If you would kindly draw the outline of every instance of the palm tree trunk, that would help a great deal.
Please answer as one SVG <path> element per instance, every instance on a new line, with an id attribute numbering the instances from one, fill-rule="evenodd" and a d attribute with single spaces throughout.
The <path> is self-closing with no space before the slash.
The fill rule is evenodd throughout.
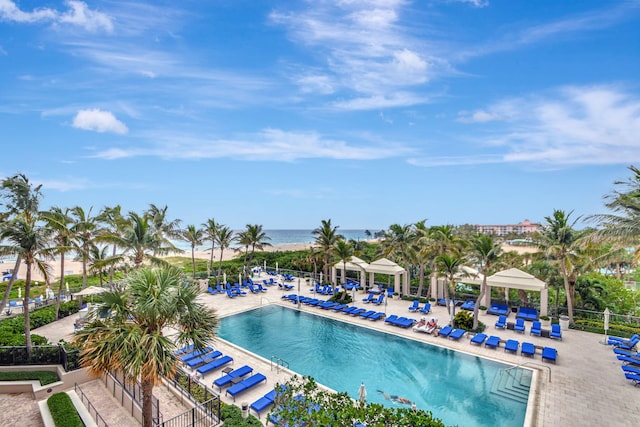
<path id="1" fill-rule="evenodd" d="M 61 264 L 60 262 L 61 270 L 61 275 L 57 294 L 55 310 L 55 319 L 57 320 L 59 319 L 59 315 L 61 295 L 62 290 L 65 277 L 64 271 L 65 261 L 65 256 L 64 252 L 62 253 L 61 254 Z"/>
<path id="2" fill-rule="evenodd" d="M 213 270 L 213 263 L 214 255 L 215 243 L 212 243 L 210 257 L 209 263 L 208 276 L 212 274 L 211 273 Z"/>
<path id="3" fill-rule="evenodd" d="M 10 278 L 8 285 L 1 303 L 0 304 L 0 312 L 2 312 L 6 306 L 7 305 L 10 293 L 15 280 L 15 276 L 17 275 L 21 262 L 21 258 L 19 255 L 16 260 L 16 262 L 14 266 L 13 273 Z"/>
<path id="4" fill-rule="evenodd" d="M 152 404 L 153 390 L 153 382 L 149 380 L 142 380 L 141 383 L 142 393 L 142 397 L 143 427 L 153 427 L 153 408 Z"/>
<path id="5" fill-rule="evenodd" d="M 220 256 L 219 263 L 218 271 L 216 280 L 217 284 L 220 284 L 220 278 L 222 267 L 222 263 L 224 247 L 221 246 L 221 252 Z"/>
<path id="6" fill-rule="evenodd" d="M 423 288 L 424 284 L 424 264 L 421 263 L 419 267 L 419 284 L 417 292 L 417 297 L 422 297 Z"/>
<path id="7" fill-rule="evenodd" d="M 27 262 L 26 264 L 27 268 L 26 270 L 25 285 L 25 293 L 23 303 L 24 323 L 25 339 L 25 343 L 27 351 L 28 358 L 31 359 L 32 347 L 30 332 L 30 322 L 29 301 L 30 297 L 31 277 L 31 263 Z"/>
<path id="8" fill-rule="evenodd" d="M 572 298 L 568 275 L 565 263 L 563 258 L 561 261 L 561 268 L 566 296 L 567 306 L 568 315 L 570 323 L 573 323 L 573 298 Z"/>
<path id="9" fill-rule="evenodd" d="M 113 284 L 113 278 L 115 267 L 114 263 L 113 265 L 112 263 L 109 270 L 109 278 L 110 286 L 114 285 Z M 115 257 L 117 253 L 116 251 L 117 247 L 114 243 L 113 248 L 112 256 Z"/>
<path id="10" fill-rule="evenodd" d="M 474 306 L 473 319 L 473 328 L 475 331 L 478 327 L 479 307 L 484 296 L 485 296 L 486 290 L 486 274 L 487 273 L 483 272 L 483 280 L 480 287 L 480 291 L 478 297 Z"/>
<path id="11" fill-rule="evenodd" d="M 192 263 L 193 275 L 193 279 L 197 278 L 196 277 L 196 271 L 195 254 L 195 247 L 196 246 L 192 245 Z"/>

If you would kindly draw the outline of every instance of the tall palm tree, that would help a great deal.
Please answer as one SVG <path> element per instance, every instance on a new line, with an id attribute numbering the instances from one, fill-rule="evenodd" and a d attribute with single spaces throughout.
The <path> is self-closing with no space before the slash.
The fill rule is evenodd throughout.
<path id="1" fill-rule="evenodd" d="M 249 259 L 249 264 L 253 261 L 256 248 L 257 250 L 263 250 L 265 246 L 271 246 L 271 243 L 267 242 L 271 239 L 266 233 L 263 229 L 262 225 L 254 224 L 246 224 L 246 232 L 251 248 L 251 255 Z"/>
<path id="2" fill-rule="evenodd" d="M 7 242 L 7 244 L 0 247 L 0 253 L 6 253 L 7 250 L 17 254 L 24 262 L 26 266 L 25 285 L 25 291 L 23 303 L 24 327 L 27 352 L 30 358 L 31 354 L 32 346 L 30 331 L 30 314 L 29 305 L 32 277 L 32 270 L 34 267 L 38 269 L 48 284 L 49 280 L 49 272 L 50 268 L 46 263 L 43 257 L 49 249 L 47 245 L 48 241 L 44 229 L 36 222 L 36 217 L 23 214 L 19 214 L 4 224 L 2 230 L 0 230 L 0 241 Z"/>
<path id="3" fill-rule="evenodd" d="M 447 307 L 451 309 L 450 301 L 455 300 L 456 286 L 456 281 L 461 273 L 461 267 L 467 262 L 467 258 L 458 250 L 450 250 L 445 253 L 438 255 L 435 260 L 435 264 L 439 275 L 448 281 L 448 285 L 446 288 L 446 297 Z M 450 316 L 455 315 L 455 305 L 453 305 L 453 311 Z"/>
<path id="4" fill-rule="evenodd" d="M 104 207 L 99 216 L 100 220 L 107 226 L 102 231 L 102 235 L 97 238 L 98 241 L 106 241 L 112 243 L 112 251 L 111 258 L 116 259 L 117 257 L 118 246 L 114 239 L 111 239 L 112 236 L 118 237 L 122 237 L 127 224 L 127 219 L 122 215 L 121 206 L 117 205 L 113 207 Z M 109 283 L 112 284 L 113 282 L 114 273 L 117 262 L 112 262 L 109 267 Z"/>
<path id="5" fill-rule="evenodd" d="M 134 268 L 140 268 L 146 260 L 154 265 L 165 266 L 169 264 L 155 254 L 167 253 L 170 249 L 166 247 L 162 246 L 162 240 L 157 238 L 155 229 L 148 215 L 140 215 L 134 212 L 129 212 L 126 224 L 122 227 L 121 234 L 103 235 L 100 241 L 105 241 L 115 244 L 123 250 L 122 254 L 115 258 L 119 261 L 124 261 L 128 259 L 133 264 Z"/>
<path id="6" fill-rule="evenodd" d="M 159 207 L 151 203 L 149 208 L 144 215 L 149 217 L 150 222 L 155 229 L 154 235 L 157 240 L 154 250 L 153 255 L 155 257 L 159 255 L 165 255 L 172 252 L 183 252 L 172 243 L 172 240 L 177 240 L 181 238 L 180 219 L 169 220 L 167 216 L 168 206 Z"/>
<path id="7" fill-rule="evenodd" d="M 199 287 L 192 283 L 184 287 L 184 278 L 178 269 L 144 269 L 132 271 L 125 279 L 122 287 L 102 294 L 103 300 L 96 313 L 110 311 L 110 316 L 105 319 L 92 318 L 92 322 L 75 336 L 75 342 L 81 346 L 81 365 L 87 368 L 92 375 L 99 376 L 107 372 L 120 371 L 128 382 L 140 381 L 142 390 L 143 427 L 153 427 L 152 410 L 152 395 L 154 386 L 160 383 L 162 376 L 168 377 L 174 373 L 178 363 L 174 355 L 176 347 L 192 343 L 196 349 L 201 349 L 212 343 L 218 323 L 215 312 L 197 301 Z M 162 332 L 170 328 L 178 332 L 175 343 Z"/>
<path id="8" fill-rule="evenodd" d="M 347 242 L 343 239 L 339 239 L 334 246 L 332 251 L 334 256 L 335 256 L 343 263 L 342 274 L 342 284 L 346 284 L 346 263 L 350 261 L 355 252 L 353 245 Z"/>
<path id="9" fill-rule="evenodd" d="M 224 254 L 224 250 L 230 247 L 234 239 L 234 232 L 227 226 L 223 225 L 219 225 L 216 241 L 220 249 L 220 257 L 218 267 L 217 279 L 217 283 L 220 284 L 220 279 L 222 271 L 222 262 Z"/>
<path id="10" fill-rule="evenodd" d="M 70 211 L 73 222 L 72 228 L 74 239 L 74 249 L 76 253 L 76 258 L 82 262 L 82 290 L 87 286 L 88 271 L 91 251 L 96 243 L 96 237 L 101 234 L 99 218 L 92 215 L 92 208 L 86 210 L 79 206 L 75 206 Z"/>
<path id="11" fill-rule="evenodd" d="M 325 275 L 325 279 L 329 277 L 329 273 L 330 261 L 333 249 L 337 241 L 344 237 L 336 232 L 339 226 L 332 226 L 331 219 L 327 220 L 322 220 L 320 226 L 312 231 L 312 234 L 316 236 L 315 241 L 315 245 L 317 246 L 323 257 L 323 264 L 322 269 Z"/>
<path id="12" fill-rule="evenodd" d="M 207 266 L 207 272 L 209 277 L 213 269 L 213 265 L 214 253 L 216 242 L 219 225 L 213 218 L 209 218 L 206 222 L 202 224 L 203 228 L 203 240 L 211 242 L 210 257 L 209 262 Z"/>
<path id="13" fill-rule="evenodd" d="M 473 320 L 473 329 L 475 330 L 478 326 L 479 307 L 486 293 L 487 287 L 487 278 L 493 265 L 499 258 L 501 250 L 501 245 L 490 236 L 485 234 L 477 234 L 471 238 L 469 247 L 470 257 L 475 260 L 483 275 L 483 279 L 480 287 L 480 291 L 474 307 Z"/>
<path id="14" fill-rule="evenodd" d="M 73 244 L 76 237 L 73 227 L 74 222 L 70 215 L 70 208 L 63 209 L 55 206 L 48 211 L 41 212 L 41 217 L 45 222 L 45 228 L 46 232 L 53 241 L 54 245 L 51 253 L 52 257 L 59 256 L 60 262 L 60 277 L 58 283 L 57 296 L 55 304 L 55 318 L 58 319 L 62 292 L 65 281 L 65 266 L 66 254 L 73 250 Z"/>
<path id="15" fill-rule="evenodd" d="M 431 286 L 437 285 L 437 278 L 442 276 L 438 271 L 438 264 L 436 261 L 437 257 L 463 245 L 461 241 L 457 237 L 453 226 L 449 225 L 442 225 L 438 226 L 431 226 L 426 234 L 422 233 L 418 241 L 422 251 L 427 253 L 421 254 L 421 257 L 429 259 L 431 266 Z"/>
<path id="16" fill-rule="evenodd" d="M 3 179 L 0 186 L 1 196 L 0 201 L 6 210 L 2 214 L 2 221 L 5 222 L 18 215 L 22 215 L 28 221 L 33 221 L 38 214 L 40 201 L 42 197 L 41 189 L 42 185 L 34 186 L 24 174 L 16 174 L 16 175 Z M 8 302 L 9 296 L 17 274 L 12 274 L 0 306 L 1 313 Z M 18 255 L 19 249 L 11 245 L 6 245 L 5 252 L 0 253 L 2 255 Z M 13 271 L 18 273 L 22 260 L 22 256 L 17 256 Z"/>
<path id="17" fill-rule="evenodd" d="M 204 233 L 202 229 L 198 228 L 194 225 L 188 225 L 186 229 L 182 231 L 182 239 L 190 243 L 191 250 L 193 275 L 194 280 L 196 277 L 195 248 L 203 243 L 203 239 Z"/>
<path id="18" fill-rule="evenodd" d="M 545 217 L 545 222 L 540 231 L 536 236 L 538 245 L 550 259 L 552 259 L 558 265 L 562 275 L 566 297 L 569 322 L 573 323 L 573 308 L 574 304 L 570 282 L 570 276 L 573 271 L 574 264 L 573 262 L 579 249 L 581 233 L 574 228 L 580 217 L 573 220 L 569 219 L 574 211 L 567 213 L 561 210 L 554 210 L 553 215 Z"/>

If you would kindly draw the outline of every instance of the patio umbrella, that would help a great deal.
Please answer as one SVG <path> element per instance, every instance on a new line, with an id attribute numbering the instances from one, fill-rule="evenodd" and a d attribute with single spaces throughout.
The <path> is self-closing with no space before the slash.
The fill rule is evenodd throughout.
<path id="1" fill-rule="evenodd" d="M 18 289 L 18 299 L 21 299 L 22 295 L 22 292 L 20 286 Z"/>
<path id="2" fill-rule="evenodd" d="M 366 402 L 367 393 L 366 390 L 364 383 L 361 383 L 361 384 L 358 390 L 358 395 L 359 401 L 363 404 L 367 403 Z"/>
<path id="3" fill-rule="evenodd" d="M 607 306 L 604 311 L 604 325 L 605 337 L 604 344 L 607 344 L 607 332 L 609 328 L 610 316 L 610 312 Z"/>
<path id="4" fill-rule="evenodd" d="M 239 279 L 238 284 L 240 287 L 242 284 L 242 277 L 240 273 L 239 272 L 238 279 Z"/>
<path id="5" fill-rule="evenodd" d="M 227 281 L 226 272 L 224 272 L 223 275 L 223 282 L 226 286 Z"/>
<path id="6" fill-rule="evenodd" d="M 66 292 L 69 293 L 70 293 L 69 286 L 68 282 L 65 282 Z"/>
<path id="7" fill-rule="evenodd" d="M 452 327 L 454 323 L 454 301 L 452 300 L 450 300 L 450 323 Z"/>

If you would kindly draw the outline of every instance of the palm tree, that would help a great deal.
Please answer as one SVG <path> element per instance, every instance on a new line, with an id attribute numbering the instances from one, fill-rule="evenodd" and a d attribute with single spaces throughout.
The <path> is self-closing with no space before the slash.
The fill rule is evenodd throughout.
<path id="1" fill-rule="evenodd" d="M 41 212 L 41 218 L 45 221 L 46 227 L 46 232 L 54 242 L 51 255 L 54 257 L 59 255 L 60 261 L 60 276 L 58 284 L 57 295 L 55 306 L 55 318 L 59 319 L 59 310 L 63 286 L 65 282 L 65 257 L 67 253 L 73 250 L 73 242 L 76 237 L 73 228 L 73 220 L 70 215 L 70 208 L 62 209 L 58 207 L 52 207 L 49 211 Z"/>
<path id="2" fill-rule="evenodd" d="M 218 231 L 219 225 L 212 217 L 206 221 L 208 222 L 202 224 L 203 228 L 204 235 L 203 237 L 205 241 L 210 241 L 211 243 L 210 257 L 209 262 L 207 266 L 207 275 L 210 276 L 213 269 L 214 250 L 215 248 Z"/>
<path id="3" fill-rule="evenodd" d="M 483 275 L 483 279 L 480 287 L 480 291 L 474 307 L 473 320 L 473 330 L 477 329 L 478 323 L 479 307 L 487 289 L 487 277 L 493 264 L 497 261 L 501 251 L 501 245 L 490 236 L 485 234 L 477 234 L 471 238 L 469 249 L 471 257 L 478 264 Z"/>
<path id="4" fill-rule="evenodd" d="M 339 239 L 336 243 L 332 251 L 333 255 L 334 255 L 343 263 L 342 276 L 342 284 L 346 284 L 346 264 L 351 258 L 355 252 L 354 247 L 343 239 Z"/>
<path id="5" fill-rule="evenodd" d="M 121 236 L 115 234 L 101 237 L 101 241 L 107 241 L 115 244 L 123 249 L 122 255 L 115 258 L 119 261 L 123 261 L 128 258 L 136 268 L 141 267 L 144 262 L 147 261 L 154 265 L 165 266 L 169 265 L 166 261 L 156 255 L 170 252 L 170 248 L 162 246 L 162 239 L 157 238 L 156 231 L 148 215 L 140 215 L 134 212 L 129 212 L 126 224 L 122 227 Z"/>
<path id="6" fill-rule="evenodd" d="M 450 301 L 455 300 L 456 280 L 461 273 L 461 267 L 466 263 L 467 259 L 459 250 L 449 250 L 448 252 L 438 255 L 435 260 L 435 264 L 437 268 L 438 274 L 442 277 L 446 278 L 449 284 L 446 291 L 446 297 L 447 307 L 452 310 L 451 316 L 455 315 L 455 304 L 451 308 Z"/>
<path id="7" fill-rule="evenodd" d="M 0 188 L 4 207 L 6 211 L 2 213 L 2 220 L 5 222 L 18 215 L 23 215 L 27 221 L 33 220 L 38 215 L 39 203 L 42 197 L 41 189 L 42 185 L 34 186 L 24 174 L 18 174 L 2 180 Z M 17 274 L 12 274 L 0 306 L 0 312 L 2 312 L 8 301 L 9 296 Z M 11 245 L 6 245 L 1 255 L 19 254 L 20 249 Z M 22 256 L 17 256 L 13 271 L 18 273 L 22 260 Z"/>
<path id="8" fill-rule="evenodd" d="M 103 235 L 98 237 L 97 240 L 100 241 L 104 240 L 112 244 L 112 252 L 111 257 L 116 261 L 118 246 L 112 238 L 112 236 L 121 237 L 123 236 L 124 231 L 123 231 L 127 224 L 127 221 L 122 214 L 120 205 L 116 205 L 115 207 L 104 207 L 99 216 L 100 220 L 108 226 L 103 229 Z M 117 262 L 112 262 L 109 267 L 109 283 L 113 283 L 114 272 Z M 103 236 L 108 236 L 105 240 Z"/>
<path id="9" fill-rule="evenodd" d="M 76 206 L 70 210 L 71 215 L 73 222 L 71 229 L 73 233 L 74 243 L 74 249 L 76 253 L 76 258 L 82 262 L 82 290 L 87 286 L 88 269 L 91 251 L 96 242 L 96 238 L 101 232 L 99 225 L 99 218 L 92 216 L 92 207 L 85 211 L 81 206 Z"/>
<path id="10" fill-rule="evenodd" d="M 217 277 L 217 284 L 220 284 L 220 278 L 222 270 L 222 262 L 223 258 L 224 250 L 230 247 L 230 246 L 234 240 L 234 232 L 227 226 L 223 225 L 219 225 L 216 241 L 220 249 L 220 256 Z"/>
<path id="11" fill-rule="evenodd" d="M 36 217 L 23 214 L 19 214 L 4 224 L 2 230 L 0 230 L 0 241 L 9 243 L 0 247 L 0 253 L 17 253 L 18 257 L 24 260 L 26 266 L 25 285 L 25 291 L 23 303 L 24 325 L 26 344 L 28 356 L 31 356 L 32 345 L 30 331 L 30 315 L 29 304 L 31 288 L 32 270 L 34 267 L 39 270 L 47 283 L 49 282 L 49 267 L 43 259 L 43 255 L 50 249 L 46 246 L 48 241 L 44 229 L 36 222 Z"/>
<path id="12" fill-rule="evenodd" d="M 182 239 L 190 243 L 192 260 L 193 276 L 194 280 L 196 277 L 196 273 L 195 250 L 196 246 L 201 245 L 203 239 L 204 233 L 202 229 L 198 228 L 194 225 L 188 225 L 186 229 L 182 231 Z"/>
<path id="13" fill-rule="evenodd" d="M 579 248 L 579 240 L 582 234 L 573 228 L 580 218 L 580 216 L 571 222 L 570 218 L 573 211 L 566 213 L 561 210 L 554 210 L 553 215 L 545 217 L 545 223 L 539 233 L 537 233 L 537 243 L 547 256 L 558 264 L 562 275 L 566 297 L 569 322 L 573 323 L 573 301 L 572 292 L 569 279 L 574 267 L 573 261 Z"/>
<path id="14" fill-rule="evenodd" d="M 108 267 L 111 268 L 116 261 L 114 258 L 109 256 L 108 253 L 109 248 L 107 246 L 99 245 L 95 245 L 90 249 L 90 254 L 89 261 L 91 266 L 88 270 L 93 274 L 98 274 L 100 286 L 104 285 L 103 284 L 103 279 L 106 275 L 105 269 Z"/>
<path id="15" fill-rule="evenodd" d="M 323 257 L 323 264 L 322 269 L 325 275 L 325 279 L 329 277 L 328 272 L 329 274 L 330 261 L 333 249 L 337 241 L 344 237 L 337 233 L 338 226 L 332 226 L 331 219 L 327 220 L 322 220 L 320 226 L 312 231 L 312 234 L 316 236 L 315 243 Z"/>
<path id="16" fill-rule="evenodd" d="M 168 205 L 161 208 L 151 203 L 149 209 L 143 214 L 150 219 L 150 223 L 154 227 L 155 231 L 154 235 L 157 240 L 153 254 L 154 258 L 158 255 L 165 255 L 172 252 L 183 252 L 172 244 L 171 240 L 181 239 L 180 220 L 178 219 L 170 221 L 167 217 Z"/>
<path id="17" fill-rule="evenodd" d="M 255 251 L 256 249 L 263 250 L 265 246 L 271 246 L 271 243 L 267 242 L 272 239 L 263 231 L 262 225 L 254 224 L 247 224 L 246 232 L 249 243 L 251 247 L 251 256 L 249 259 L 249 263 L 251 263 L 254 257 Z"/>
<path id="18" fill-rule="evenodd" d="M 111 315 L 105 319 L 98 319 L 95 313 L 90 324 L 76 335 L 74 341 L 81 346 L 81 365 L 87 368 L 92 375 L 99 376 L 112 371 L 121 371 L 127 382 L 140 381 L 142 391 L 143 427 L 153 427 L 152 410 L 152 395 L 154 386 L 160 383 L 162 377 L 167 377 L 175 373 L 177 362 L 174 353 L 176 347 L 192 343 L 196 349 L 201 349 L 212 343 L 218 323 L 215 312 L 197 301 L 199 287 L 191 282 L 185 287 L 183 275 L 176 268 L 154 269 L 143 268 L 132 272 L 126 277 L 122 286 L 102 294 L 103 300 L 96 313 L 109 311 Z M 175 330 L 177 335 L 175 343 L 162 332 L 168 329 Z"/>

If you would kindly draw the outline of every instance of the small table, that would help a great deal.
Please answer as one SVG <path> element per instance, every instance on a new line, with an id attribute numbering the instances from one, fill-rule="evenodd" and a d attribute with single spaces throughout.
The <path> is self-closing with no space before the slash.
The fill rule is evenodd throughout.
<path id="1" fill-rule="evenodd" d="M 234 369 L 230 367 L 226 367 L 222 369 L 222 373 L 226 375 L 227 374 L 228 374 L 234 370 Z"/>
<path id="2" fill-rule="evenodd" d="M 546 329 L 541 329 L 541 337 L 544 337 L 549 338 L 550 334 L 550 330 Z"/>
<path id="3" fill-rule="evenodd" d="M 231 379 L 232 384 L 236 384 L 244 380 L 243 379 L 242 377 L 235 377 Z"/>
<path id="4" fill-rule="evenodd" d="M 506 325 L 508 330 L 514 330 L 515 324 L 514 322 L 507 322 L 507 324 Z"/>

